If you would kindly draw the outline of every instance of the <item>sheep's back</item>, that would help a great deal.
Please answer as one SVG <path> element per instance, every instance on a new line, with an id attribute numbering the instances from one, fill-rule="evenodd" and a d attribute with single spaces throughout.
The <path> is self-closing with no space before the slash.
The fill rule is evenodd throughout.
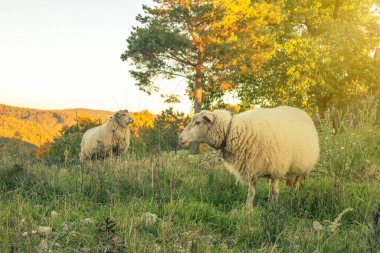
<path id="1" fill-rule="evenodd" d="M 257 109 L 241 113 L 234 116 L 231 126 L 230 143 L 236 150 L 237 156 L 236 158 L 237 166 L 246 165 L 246 170 L 255 169 L 249 174 L 257 174 L 258 176 L 269 175 L 273 175 L 281 177 L 289 173 L 299 174 L 304 171 L 309 171 L 318 159 L 319 149 L 317 132 L 311 119 L 304 111 L 291 107 L 284 107 L 265 109 Z"/>

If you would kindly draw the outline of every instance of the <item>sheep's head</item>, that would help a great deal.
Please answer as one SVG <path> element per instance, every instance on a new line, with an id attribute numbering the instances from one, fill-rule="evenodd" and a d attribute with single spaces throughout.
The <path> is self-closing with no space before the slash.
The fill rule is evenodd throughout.
<path id="1" fill-rule="evenodd" d="M 117 111 L 112 117 L 116 122 L 119 125 L 123 127 L 128 127 L 128 125 L 134 122 L 133 118 L 131 116 L 128 111 L 129 110 L 119 110 L 121 111 Z"/>
<path id="2" fill-rule="evenodd" d="M 231 118 L 231 114 L 227 111 L 221 110 L 211 112 L 207 111 L 203 111 L 194 115 L 191 121 L 185 128 L 179 137 L 179 143 L 185 147 L 188 147 L 192 143 L 206 143 L 213 147 L 216 147 L 221 144 L 224 140 L 226 131 Z"/>

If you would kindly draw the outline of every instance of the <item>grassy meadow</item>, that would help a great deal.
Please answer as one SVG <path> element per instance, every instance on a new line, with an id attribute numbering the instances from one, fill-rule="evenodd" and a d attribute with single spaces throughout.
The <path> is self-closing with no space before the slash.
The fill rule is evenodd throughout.
<path id="1" fill-rule="evenodd" d="M 247 187 L 241 184 L 224 169 L 215 152 L 210 150 L 194 156 L 187 151 L 151 153 L 141 156 L 132 149 L 128 157 L 88 163 L 54 164 L 28 156 L 20 147 L 2 146 L 0 152 L 0 252 L 379 252 L 380 223 L 376 215 L 380 202 L 380 129 L 376 112 L 370 105 L 359 110 L 328 111 L 320 118 L 315 119 L 320 134 L 321 158 L 314 171 L 301 185 L 300 191 L 296 194 L 286 188 L 283 181 L 278 201 L 268 202 L 268 183 L 264 178 L 259 181 L 253 210 L 244 209 Z"/>

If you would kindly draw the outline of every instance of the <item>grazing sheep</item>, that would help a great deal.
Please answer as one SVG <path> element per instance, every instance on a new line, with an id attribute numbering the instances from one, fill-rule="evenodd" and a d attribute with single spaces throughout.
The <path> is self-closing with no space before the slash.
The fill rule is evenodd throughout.
<path id="1" fill-rule="evenodd" d="M 129 145 L 130 137 L 130 130 L 128 126 L 131 123 L 133 123 L 133 119 L 130 115 L 127 110 L 120 110 L 115 113 L 110 117 L 106 123 L 97 127 L 87 130 L 83 136 L 81 144 L 80 159 L 82 161 L 108 157 L 111 153 L 117 155 L 121 153 L 126 153 L 128 149 Z"/>
<path id="2" fill-rule="evenodd" d="M 316 163 L 319 157 L 319 145 L 318 134 L 311 118 L 303 110 L 287 106 L 283 106 L 275 108 L 261 108 L 248 111 L 233 116 L 226 110 L 205 111 L 195 114 L 192 120 L 179 136 L 179 142 L 186 147 L 191 143 L 205 143 L 220 151 L 227 169 L 241 181 L 249 186 L 246 206 L 251 209 L 256 190 L 255 186 L 258 178 L 265 177 L 272 181 L 271 185 L 270 196 L 275 199 L 279 191 L 278 183 L 281 178 L 287 178 L 288 184 L 297 189 L 300 180 L 308 175 Z"/>

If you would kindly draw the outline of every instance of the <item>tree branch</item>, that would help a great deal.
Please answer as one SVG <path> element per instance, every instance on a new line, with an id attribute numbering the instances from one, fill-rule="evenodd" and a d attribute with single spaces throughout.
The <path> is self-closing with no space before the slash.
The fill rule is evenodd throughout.
<path id="1" fill-rule="evenodd" d="M 188 77 L 182 74 L 177 73 L 163 70 L 161 70 L 162 73 L 176 76 L 181 77 L 188 78 Z"/>
<path id="2" fill-rule="evenodd" d="M 172 59 L 176 60 L 177 61 L 186 65 L 189 65 L 194 67 L 196 65 L 190 61 L 186 59 L 184 59 L 175 55 L 174 52 L 170 52 L 170 50 L 168 53 Z"/>

